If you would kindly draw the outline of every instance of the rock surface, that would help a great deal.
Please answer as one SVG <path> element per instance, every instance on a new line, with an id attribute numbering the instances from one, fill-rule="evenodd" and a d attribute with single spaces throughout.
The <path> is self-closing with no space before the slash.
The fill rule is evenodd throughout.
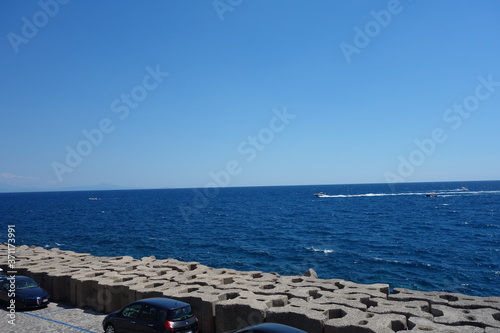
<path id="1" fill-rule="evenodd" d="M 202 333 L 218 333 L 239 329 L 266 321 L 291 325 L 311 333 L 358 333 L 441 332 L 500 333 L 500 297 L 475 297 L 459 294 L 436 292 L 422 292 L 396 288 L 393 294 L 389 294 L 389 286 L 385 284 L 364 285 L 337 279 L 318 279 L 314 270 L 310 269 L 302 276 L 281 276 L 275 273 L 251 272 L 242 272 L 230 269 L 215 269 L 193 262 L 183 262 L 173 259 L 158 260 L 154 257 L 135 259 L 131 257 L 97 257 L 86 254 L 23 245 L 15 248 L 17 275 L 31 276 L 51 293 L 53 299 L 78 307 L 108 313 L 116 310 L 137 299 L 161 296 L 177 299 L 190 303 L 199 320 Z M 7 252 L 7 244 L 0 244 L 0 249 Z M 6 265 L 0 265 L 5 271 L 9 271 Z"/>

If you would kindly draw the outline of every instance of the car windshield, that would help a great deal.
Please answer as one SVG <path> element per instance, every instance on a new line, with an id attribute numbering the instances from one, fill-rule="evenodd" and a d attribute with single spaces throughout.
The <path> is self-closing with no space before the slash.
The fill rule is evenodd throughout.
<path id="1" fill-rule="evenodd" d="M 16 279 L 16 290 L 21 290 L 35 288 L 39 287 L 39 286 L 34 280 L 30 279 Z"/>
<path id="2" fill-rule="evenodd" d="M 171 311 L 169 316 L 169 320 L 173 321 L 177 321 L 184 320 L 193 316 L 193 314 L 190 306 L 186 306 L 181 308 L 175 309 Z"/>

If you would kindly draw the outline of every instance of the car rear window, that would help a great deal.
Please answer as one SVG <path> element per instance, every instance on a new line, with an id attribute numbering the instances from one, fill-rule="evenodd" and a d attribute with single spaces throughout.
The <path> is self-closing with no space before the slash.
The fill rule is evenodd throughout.
<path id="1" fill-rule="evenodd" d="M 168 320 L 173 321 L 177 321 L 184 320 L 193 316 L 193 314 L 190 306 L 186 306 L 184 307 L 175 309 L 170 311 Z"/>

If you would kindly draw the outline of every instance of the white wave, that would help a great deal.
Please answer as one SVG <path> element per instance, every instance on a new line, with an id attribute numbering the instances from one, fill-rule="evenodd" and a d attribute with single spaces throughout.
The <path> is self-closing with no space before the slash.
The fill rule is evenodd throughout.
<path id="1" fill-rule="evenodd" d="M 323 252 L 325 254 L 332 253 L 336 251 L 329 249 L 317 249 L 313 247 L 306 247 L 306 249 L 314 252 Z"/>

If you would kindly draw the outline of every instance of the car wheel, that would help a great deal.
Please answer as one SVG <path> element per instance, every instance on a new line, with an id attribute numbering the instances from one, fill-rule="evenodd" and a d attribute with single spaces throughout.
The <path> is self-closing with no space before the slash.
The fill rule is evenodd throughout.
<path id="1" fill-rule="evenodd" d="M 105 333 L 116 333 L 116 331 L 113 325 L 112 324 L 108 324 L 105 328 Z"/>

